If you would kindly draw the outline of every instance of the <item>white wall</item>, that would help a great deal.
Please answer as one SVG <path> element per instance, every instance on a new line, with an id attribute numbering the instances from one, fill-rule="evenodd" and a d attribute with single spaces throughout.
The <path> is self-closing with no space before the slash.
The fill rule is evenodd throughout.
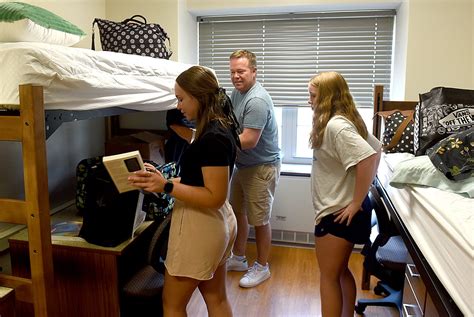
<path id="1" fill-rule="evenodd" d="M 395 35 L 392 60 L 393 60 L 392 67 L 392 83 L 397 83 L 392 86 L 390 92 L 392 100 L 404 100 L 405 91 L 406 73 L 407 41 L 408 42 L 407 36 L 408 32 L 408 1 L 403 1 L 397 8 L 397 15 L 395 21 Z"/>
<path id="2" fill-rule="evenodd" d="M 470 0 L 410 0 L 408 14 L 408 39 L 406 59 L 406 81 L 405 100 L 417 100 L 419 93 L 426 92 L 437 86 L 448 86 L 460 88 L 474 88 L 473 73 L 472 74 L 474 60 L 473 41 L 474 24 L 472 16 L 474 1 Z"/>
<path id="3" fill-rule="evenodd" d="M 277 230 L 282 230 L 300 232 L 314 232 L 314 214 L 312 204 L 310 177 L 306 176 L 288 176 L 282 175 L 276 190 L 271 219 L 272 229 Z"/>

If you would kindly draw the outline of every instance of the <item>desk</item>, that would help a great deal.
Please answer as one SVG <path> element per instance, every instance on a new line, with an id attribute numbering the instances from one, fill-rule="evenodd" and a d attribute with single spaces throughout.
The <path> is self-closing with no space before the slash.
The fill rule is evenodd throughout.
<path id="1" fill-rule="evenodd" d="M 15 305 L 14 290 L 9 288 L 1 287 L 0 285 L 0 316 L 15 316 Z"/>
<path id="2" fill-rule="evenodd" d="M 150 224 L 153 222 L 147 221 L 138 228 L 134 238 L 130 239 L 115 247 L 103 247 L 91 244 L 78 237 L 53 237 L 53 259 L 57 308 L 60 316 L 95 317 L 120 317 L 120 289 L 124 282 L 146 259 L 147 237 L 151 235 Z M 12 275 L 22 277 L 30 277 L 30 266 L 28 252 L 28 231 L 23 230 L 9 239 L 12 270 Z M 32 304 L 19 301 L 17 305 L 17 316 L 34 316 Z"/>

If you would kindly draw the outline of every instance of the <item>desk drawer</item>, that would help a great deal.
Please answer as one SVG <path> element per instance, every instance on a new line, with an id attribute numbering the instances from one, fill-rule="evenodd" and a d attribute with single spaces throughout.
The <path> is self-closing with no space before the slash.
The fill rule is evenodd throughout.
<path id="1" fill-rule="evenodd" d="M 421 308 L 424 308 L 425 301 L 426 295 L 426 287 L 422 280 L 420 275 L 415 265 L 409 261 L 407 264 L 405 274 L 405 282 L 408 281 L 413 291 L 416 300 L 418 304 Z"/>
<path id="2" fill-rule="evenodd" d="M 402 312 L 402 316 L 405 317 L 422 317 L 423 315 L 421 307 L 419 306 L 412 288 L 407 278 L 406 277 L 405 281 L 403 293 Z"/>

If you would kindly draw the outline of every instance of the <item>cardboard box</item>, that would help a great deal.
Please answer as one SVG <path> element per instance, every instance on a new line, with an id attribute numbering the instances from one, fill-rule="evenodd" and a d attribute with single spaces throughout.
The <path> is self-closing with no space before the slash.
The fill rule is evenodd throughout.
<path id="1" fill-rule="evenodd" d="M 158 164 L 165 164 L 165 159 L 164 149 L 165 139 L 163 136 L 148 132 L 140 132 L 134 134 L 114 137 L 107 141 L 105 145 L 105 155 L 111 155 L 138 150 L 144 160 L 150 160 Z"/>

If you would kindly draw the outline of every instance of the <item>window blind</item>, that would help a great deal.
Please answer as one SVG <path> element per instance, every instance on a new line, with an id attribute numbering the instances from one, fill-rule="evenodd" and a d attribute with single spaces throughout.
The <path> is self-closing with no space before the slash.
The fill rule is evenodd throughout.
<path id="1" fill-rule="evenodd" d="M 393 28 L 395 11 L 351 12 L 338 12 L 252 16 L 206 17 L 199 17 L 199 63 L 214 69 L 221 85 L 228 90 L 233 89 L 230 79 L 229 64 L 229 56 L 236 49 L 248 49 L 257 55 L 257 78 L 269 92 L 276 106 L 307 106 L 308 95 L 307 86 L 309 79 L 317 73 L 325 71 L 338 71 L 344 76 L 359 107 L 372 107 L 374 84 L 382 84 L 386 87 L 390 88 L 393 32 Z M 387 98 L 390 89 L 384 89 Z"/>

